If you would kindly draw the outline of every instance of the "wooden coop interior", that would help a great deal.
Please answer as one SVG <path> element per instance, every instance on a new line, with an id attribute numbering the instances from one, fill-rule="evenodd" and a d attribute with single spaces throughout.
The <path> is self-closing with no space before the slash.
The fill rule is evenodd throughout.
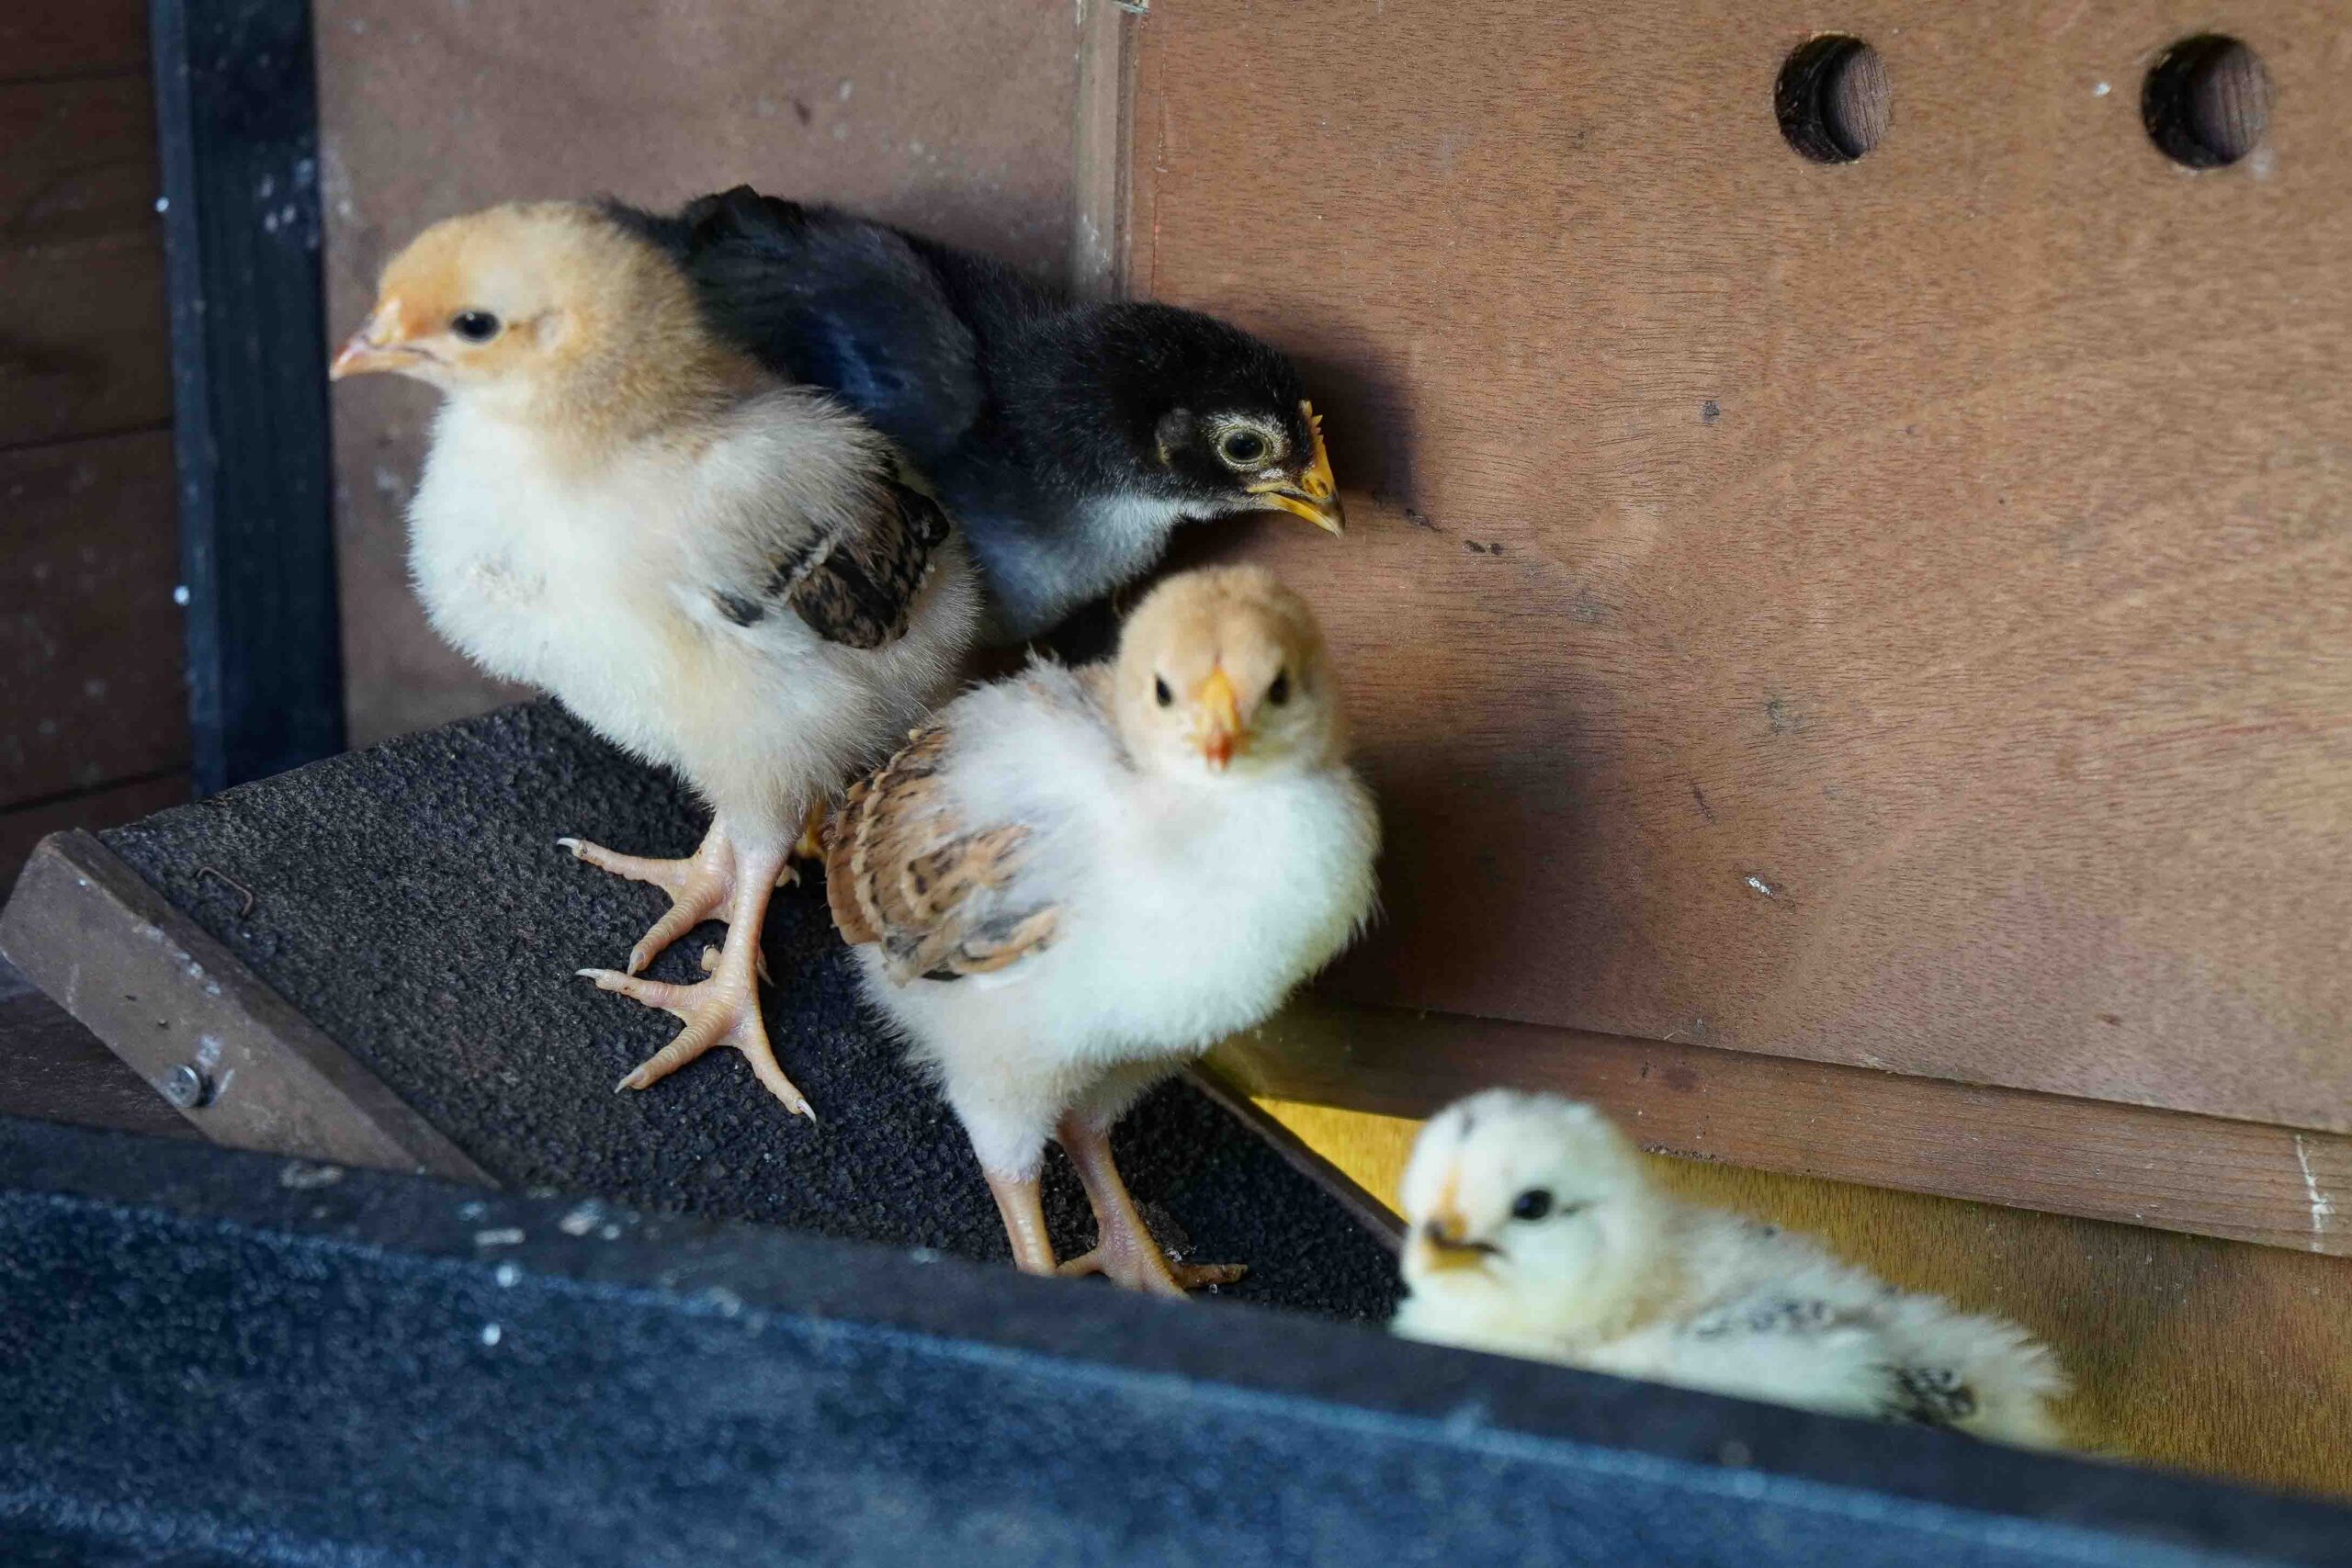
<path id="1" fill-rule="evenodd" d="M 2055 1344 L 2079 1384 L 2068 1420 L 2093 1447 L 2246 1481 L 2352 1495 L 2352 434 L 2351 20 L 2314 0 L 1690 4 L 1023 0 L 456 6 L 317 0 L 317 205 L 329 323 L 357 321 L 389 253 L 429 220 L 510 197 L 606 193 L 654 206 L 734 183 L 840 202 L 1076 283 L 1213 310 L 1293 353 L 1323 414 L 1351 526 L 1337 543 L 1282 519 L 1180 546 L 1180 559 L 1260 558 L 1306 592 L 1333 637 L 1360 758 L 1384 809 L 1381 921 L 1308 998 L 1215 1062 L 1321 1155 L 1388 1202 L 1418 1120 L 1468 1089 L 1506 1081 L 1592 1098 L 1632 1126 L 1677 1190 L 1817 1232 L 1894 1281 L 2010 1315 Z M 59 827 L 108 827 L 185 798 L 194 755 L 183 703 L 162 276 L 143 7 L 109 1 L 0 24 L 0 475 L 36 570 L 2 582 L 2 852 Z M 433 404 L 406 386 L 334 401 L 332 485 L 343 725 L 361 747 L 513 701 L 433 636 L 408 585 L 402 518 Z"/>

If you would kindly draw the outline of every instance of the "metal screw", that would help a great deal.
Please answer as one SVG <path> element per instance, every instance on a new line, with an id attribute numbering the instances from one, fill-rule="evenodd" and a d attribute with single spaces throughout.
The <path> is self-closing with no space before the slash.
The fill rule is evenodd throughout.
<path id="1" fill-rule="evenodd" d="M 182 1064 L 171 1068 L 159 1087 L 164 1098 L 175 1107 L 184 1110 L 201 1108 L 210 1101 L 213 1092 L 213 1085 L 208 1077 L 194 1065 Z"/>

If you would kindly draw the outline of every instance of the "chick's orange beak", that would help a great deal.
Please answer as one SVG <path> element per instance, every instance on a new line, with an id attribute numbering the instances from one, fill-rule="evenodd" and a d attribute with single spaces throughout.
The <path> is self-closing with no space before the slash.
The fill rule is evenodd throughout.
<path id="1" fill-rule="evenodd" d="M 1466 1221 L 1453 1207 L 1441 1207 L 1423 1224 L 1417 1235 L 1422 1268 L 1429 1273 L 1475 1269 L 1482 1266 L 1494 1250 L 1491 1245 L 1468 1239 Z"/>
<path id="2" fill-rule="evenodd" d="M 1216 667 L 1194 692 L 1194 703 L 1206 718 L 1207 728 L 1201 740 L 1202 754 L 1213 769 L 1222 772 L 1229 763 L 1240 741 L 1241 730 L 1237 692 L 1221 666 Z"/>
<path id="3" fill-rule="evenodd" d="M 338 380 L 349 376 L 398 370 L 418 358 L 416 351 L 404 345 L 405 333 L 397 299 L 381 300 L 365 324 L 345 343 L 330 362 L 329 379 Z"/>
<path id="4" fill-rule="evenodd" d="M 1321 421 L 1307 401 L 1299 404 L 1312 438 L 1311 461 L 1293 481 L 1284 481 L 1254 490 L 1268 504 L 1291 513 L 1338 536 L 1344 532 L 1343 513 L 1321 429 Z"/>

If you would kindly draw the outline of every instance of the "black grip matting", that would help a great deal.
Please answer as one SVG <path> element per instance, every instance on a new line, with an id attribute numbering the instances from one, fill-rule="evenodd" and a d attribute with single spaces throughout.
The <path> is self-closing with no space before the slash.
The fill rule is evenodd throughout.
<path id="1" fill-rule="evenodd" d="M 315 764 L 103 835 L 106 844 L 501 1182 L 989 1259 L 1008 1258 L 1001 1224 L 958 1122 L 859 1008 L 849 962 L 827 918 L 820 873 L 777 895 L 767 921 L 767 1024 L 782 1065 L 815 1105 L 817 1124 L 787 1115 L 732 1051 L 718 1051 L 644 1092 L 615 1093 L 616 1080 L 676 1032 L 677 1023 L 574 976 L 579 965 L 618 966 L 667 897 L 579 863 L 555 841 L 570 834 L 637 853 L 684 854 L 707 820 L 673 780 L 623 757 L 556 705 L 522 705 Z M 1198 1260 L 1248 1262 L 1251 1273 L 1229 1295 L 1346 1318 L 1385 1320 L 1396 1296 L 1393 1258 L 1341 1203 L 1196 1089 L 1176 1082 L 1153 1094 L 1121 1127 L 1115 1146 L 1137 1201 L 1172 1224 Z M 1046 1208 L 1061 1257 L 1091 1245 L 1092 1216 L 1057 1152 L 1048 1161 Z M 714 924 L 677 943 L 653 968 L 657 977 L 691 981 Z"/>

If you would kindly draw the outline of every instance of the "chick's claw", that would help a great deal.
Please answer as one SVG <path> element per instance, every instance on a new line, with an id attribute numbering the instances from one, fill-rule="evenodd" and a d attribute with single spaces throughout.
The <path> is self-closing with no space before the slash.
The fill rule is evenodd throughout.
<path id="1" fill-rule="evenodd" d="M 660 918 L 631 950 L 626 973 L 639 975 L 674 942 L 705 920 L 721 917 L 734 893 L 735 850 L 715 825 L 693 856 L 683 859 L 661 859 L 624 854 L 580 839 L 563 838 L 557 841 L 582 862 L 622 877 L 662 887 L 672 897 L 672 908 Z"/>
<path id="2" fill-rule="evenodd" d="M 1169 1262 L 1148 1237 L 1143 1247 L 1098 1247 L 1060 1264 L 1055 1271 L 1065 1278 L 1100 1273 L 1128 1289 L 1159 1295 L 1180 1296 L 1197 1289 L 1236 1283 L 1248 1274 L 1246 1264 L 1183 1264 Z"/>
<path id="3" fill-rule="evenodd" d="M 796 1115 L 814 1116 L 807 1099 L 779 1068 L 762 1023 L 757 993 L 746 976 L 729 973 L 722 961 L 720 971 L 708 980 L 688 985 L 656 981 L 607 969 L 583 968 L 577 972 L 605 990 L 618 993 L 677 1017 L 687 1025 L 677 1037 L 619 1080 L 615 1090 L 645 1089 L 717 1046 L 728 1046 L 743 1053 L 762 1084 Z"/>

